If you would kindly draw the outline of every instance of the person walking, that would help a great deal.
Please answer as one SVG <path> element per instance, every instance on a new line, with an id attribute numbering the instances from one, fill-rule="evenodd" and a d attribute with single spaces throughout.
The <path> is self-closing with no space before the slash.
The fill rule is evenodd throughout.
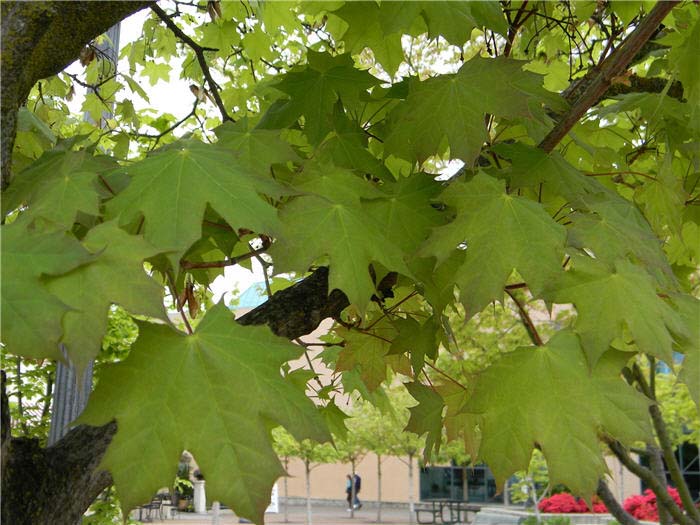
<path id="1" fill-rule="evenodd" d="M 359 499 L 358 495 L 361 489 L 361 478 L 358 474 L 354 474 L 354 499 L 353 504 L 355 509 L 358 509 L 362 507 L 362 503 Z"/>

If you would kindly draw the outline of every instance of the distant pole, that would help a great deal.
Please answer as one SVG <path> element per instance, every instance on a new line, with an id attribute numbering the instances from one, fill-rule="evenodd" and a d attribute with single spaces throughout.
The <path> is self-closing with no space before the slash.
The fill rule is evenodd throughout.
<path id="1" fill-rule="evenodd" d="M 48 441 L 49 447 L 57 442 L 67 433 L 69 426 L 80 414 L 87 404 L 92 387 L 93 365 L 92 360 L 77 380 L 74 366 L 69 362 L 66 348 L 61 344 L 61 351 L 66 362 L 58 361 L 56 371 L 56 380 L 54 385 L 51 422 Z M 110 63 L 110 70 L 107 75 L 116 72 L 118 56 L 120 29 L 120 24 L 116 24 L 110 28 L 106 34 L 107 39 L 96 47 L 101 51 L 100 58 Z M 104 112 L 108 118 L 112 114 L 111 110 Z M 88 121 L 88 115 L 84 118 Z"/>

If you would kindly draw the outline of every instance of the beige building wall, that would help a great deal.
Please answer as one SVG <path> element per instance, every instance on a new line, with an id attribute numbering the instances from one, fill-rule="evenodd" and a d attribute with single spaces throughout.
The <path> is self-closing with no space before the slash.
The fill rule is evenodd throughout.
<path id="1" fill-rule="evenodd" d="M 419 501 L 419 488 L 420 470 L 416 458 L 413 459 L 413 490 L 409 491 L 408 458 L 385 457 L 382 461 L 382 502 L 408 503 L 410 491 L 414 496 L 414 501 Z M 315 465 L 310 473 L 311 499 L 345 500 L 345 478 L 352 471 L 349 464 L 334 463 Z M 615 457 L 607 457 L 606 461 L 610 470 L 609 487 L 620 503 L 628 497 L 640 493 L 640 482 L 638 478 L 622 467 Z M 377 464 L 377 455 L 367 454 L 355 469 L 362 479 L 362 486 L 360 497 L 362 501 L 378 501 Z M 305 471 L 303 461 L 290 458 L 288 466 L 287 488 L 289 498 L 306 498 Z M 278 483 L 280 497 L 284 496 L 283 481 L 281 478 Z"/>
<path id="2" fill-rule="evenodd" d="M 318 465 L 313 468 L 310 475 L 311 487 L 311 498 L 316 499 L 345 500 L 346 475 L 352 473 L 350 464 L 335 463 Z M 409 502 L 409 483 L 408 464 L 401 459 L 394 457 L 383 457 L 382 462 L 382 502 Z M 356 471 L 362 479 L 362 487 L 359 496 L 362 501 L 378 501 L 377 455 L 368 453 L 356 467 Z M 288 497 L 301 498 L 306 498 L 306 485 L 304 463 L 300 460 L 290 458 L 288 472 L 291 476 L 287 479 Z M 419 489 L 419 468 L 415 457 L 413 463 L 414 486 L 413 487 L 414 501 L 418 501 Z M 279 480 L 278 485 L 280 496 L 284 496 L 283 490 L 283 480 Z"/>

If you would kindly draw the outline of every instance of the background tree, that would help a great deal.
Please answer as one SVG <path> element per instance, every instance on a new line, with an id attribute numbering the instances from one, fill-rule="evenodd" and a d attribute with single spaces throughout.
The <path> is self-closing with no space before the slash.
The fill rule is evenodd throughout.
<path id="1" fill-rule="evenodd" d="M 337 451 L 328 443 L 319 444 L 307 439 L 300 441 L 295 440 L 292 435 L 280 428 L 276 428 L 274 434 L 275 444 L 275 448 L 285 459 L 285 469 L 288 464 L 288 458 L 292 457 L 300 459 L 304 465 L 306 493 L 306 524 L 311 525 L 312 521 L 311 486 L 311 471 L 317 466 L 321 464 L 334 462 L 338 456 Z M 287 519 L 287 494 L 286 477 L 283 481 L 284 485 L 285 499 L 285 522 Z"/>
<path id="2" fill-rule="evenodd" d="M 2 342 L 10 359 L 69 360 L 79 370 L 100 352 L 113 304 L 137 320 L 138 336 L 125 359 L 105 367 L 79 424 L 53 447 L 12 435 L 7 391 L 2 394 L 2 520 L 14 523 L 75 523 L 101 491 L 114 482 L 125 513 L 172 480 L 174 464 L 184 448 L 192 449 L 207 477 L 208 493 L 250 519 L 262 522 L 268 492 L 283 470 L 271 445 L 270 428 L 283 426 L 298 440 L 326 441 L 342 419 L 333 400 L 345 392 L 381 403 L 380 384 L 397 373 L 415 401 L 406 428 L 426 438 L 427 456 L 441 448 L 444 435 L 490 466 L 499 484 L 528 465 L 536 445 L 546 458 L 550 479 L 583 496 L 608 490 L 601 442 L 650 486 L 675 523 L 697 525 L 700 518 L 673 463 L 673 446 L 655 392 L 657 362 L 673 365 L 675 352 L 685 357 L 672 373 L 700 403 L 698 328 L 698 96 L 699 14 L 693 2 L 594 2 L 220 3 L 214 2 L 2 3 Z M 516 310 L 528 340 L 477 366 L 444 370 L 441 354 L 454 352 L 453 309 L 469 320 L 502 301 Z M 298 280 L 235 322 L 227 308 L 208 302 L 206 289 L 225 267 L 259 259 L 269 274 L 291 274 Z M 94 43 L 109 26 L 147 6 L 142 35 L 121 50 L 125 65 L 116 76 Z M 335 320 L 333 343 L 323 354 L 334 374 L 317 380 L 312 359 L 300 373 L 287 364 L 305 356 L 301 346 L 290 344 L 329 317 Z M 178 90 L 191 99 L 174 114 L 152 109 L 153 101 Z M 658 459 L 662 455 L 679 490 L 684 509 L 669 501 Z M 542 303 L 572 312 L 543 331 Z M 629 454 L 642 441 L 656 467 L 640 467 Z M 176 307 L 183 330 L 174 327 L 163 305 Z"/>

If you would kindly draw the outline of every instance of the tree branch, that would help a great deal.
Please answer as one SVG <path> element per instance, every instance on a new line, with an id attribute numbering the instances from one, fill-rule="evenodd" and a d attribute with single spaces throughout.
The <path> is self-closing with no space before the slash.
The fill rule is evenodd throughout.
<path id="1" fill-rule="evenodd" d="M 92 40 L 123 19 L 149 5 L 151 1 L 138 0 L 134 1 L 93 2 L 89 1 L 55 2 L 38 2 L 4 1 L 0 3 L 1 33 L 0 81 L 1 143 L 0 154 L 2 161 L 0 188 L 4 191 L 11 181 L 11 160 L 16 131 L 18 109 L 26 99 L 32 87 L 37 81 L 60 72 L 79 56 L 80 50 Z"/>
<path id="2" fill-rule="evenodd" d="M 673 483 L 677 489 L 684 508 L 686 512 L 696 523 L 700 524 L 700 511 L 695 505 L 675 455 L 673 446 L 662 414 L 659 406 L 656 402 L 656 395 L 651 385 L 646 380 L 640 367 L 635 364 L 632 370 L 634 379 L 637 381 L 641 389 L 654 403 L 649 406 L 649 410 L 651 418 L 665 463 Z M 655 362 L 650 364 L 654 366 Z"/>
<path id="3" fill-rule="evenodd" d="M 651 470 L 639 464 L 631 458 L 622 444 L 616 440 L 607 438 L 606 442 L 613 453 L 627 469 L 647 484 L 648 487 L 655 493 L 657 498 L 671 514 L 676 523 L 680 525 L 695 525 L 692 519 L 683 513 L 664 488 L 660 480 L 658 480 Z"/>
<path id="4" fill-rule="evenodd" d="M 624 509 L 616 499 L 610 490 L 606 482 L 601 478 L 598 483 L 597 494 L 606 506 L 606 507 L 621 525 L 639 525 L 639 522 L 631 515 L 624 510 Z"/>
<path id="5" fill-rule="evenodd" d="M 576 89 L 578 95 L 569 110 L 538 146 L 549 154 L 589 109 L 597 103 L 610 87 L 613 78 L 621 75 L 640 50 L 653 35 L 662 21 L 674 6 L 678 4 L 680 0 L 659 1 L 649 13 L 636 28 L 614 52 L 599 66 L 595 67 Z"/>
<path id="6" fill-rule="evenodd" d="M 165 11 L 156 4 L 150 6 L 152 10 L 158 16 L 175 35 L 193 50 L 195 54 L 210 91 L 221 114 L 223 122 L 233 120 L 228 114 L 219 93 L 219 87 L 212 77 L 204 55 L 204 51 L 214 50 L 201 46 L 195 42 L 175 24 Z"/>
<path id="7" fill-rule="evenodd" d="M 506 286 L 505 291 L 515 303 L 518 309 L 522 321 L 530 338 L 535 345 L 540 346 L 544 344 L 533 322 L 528 313 L 517 298 L 516 298 L 514 293 Z"/>

